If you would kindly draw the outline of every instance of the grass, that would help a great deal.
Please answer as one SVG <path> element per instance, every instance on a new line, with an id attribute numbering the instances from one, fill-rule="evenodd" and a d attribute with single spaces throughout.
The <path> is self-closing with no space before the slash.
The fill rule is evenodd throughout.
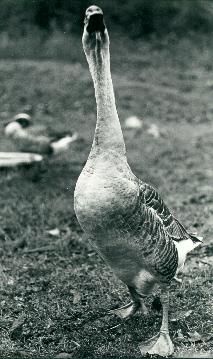
<path id="1" fill-rule="evenodd" d="M 161 313 L 151 310 L 147 319 L 138 314 L 129 321 L 121 321 L 107 312 L 112 308 L 128 301 L 128 294 L 125 287 L 89 246 L 84 239 L 73 210 L 73 193 L 76 181 L 88 156 L 95 124 L 95 105 L 93 89 L 87 66 L 80 48 L 80 39 L 72 40 L 75 45 L 74 53 L 62 61 L 63 53 L 55 50 L 64 48 L 59 41 L 53 40 L 58 46 L 43 45 L 52 50 L 52 54 L 33 52 L 32 47 L 25 59 L 20 59 L 23 55 L 12 45 L 13 57 L 6 50 L 0 62 L 0 117 L 2 124 L 17 112 L 31 111 L 35 123 L 42 131 L 45 126 L 47 133 L 52 127 L 56 131 L 75 130 L 79 132 L 80 138 L 67 153 L 55 158 L 47 158 L 41 167 L 1 170 L 0 183 L 1 187 L 0 230 L 1 249 L 0 286 L 1 302 L 0 325 L 0 357 L 60 357 L 71 357 L 75 358 L 122 357 L 140 358 L 138 344 L 156 333 L 160 325 Z M 135 174 L 156 187 L 174 213 L 189 229 L 198 231 L 205 239 L 204 245 L 189 256 L 181 285 L 172 285 L 171 292 L 170 330 L 175 344 L 175 355 L 185 357 L 193 353 L 198 357 L 210 355 L 212 348 L 212 338 L 207 337 L 212 331 L 212 240 L 213 218 L 212 182 L 213 130 L 211 123 L 213 115 L 212 98 L 213 85 L 212 68 L 212 48 L 204 41 L 199 46 L 186 39 L 179 41 L 172 39 L 159 43 L 131 42 L 125 38 L 121 41 L 112 35 L 112 69 L 118 108 L 124 132 L 129 162 Z M 139 132 L 124 130 L 124 119 L 130 115 L 137 115 L 143 119 L 143 129 Z M 147 128 L 153 123 L 159 127 L 161 136 L 157 139 L 147 134 Z M 4 138 L 2 125 L 0 150 L 14 150 L 14 146 Z M 191 341 L 189 332 L 198 332 L 201 336 L 200 340 Z M 58 227 L 60 236 L 51 236 L 47 231 Z M 188 318 L 176 319 L 180 314 L 192 310 Z"/>

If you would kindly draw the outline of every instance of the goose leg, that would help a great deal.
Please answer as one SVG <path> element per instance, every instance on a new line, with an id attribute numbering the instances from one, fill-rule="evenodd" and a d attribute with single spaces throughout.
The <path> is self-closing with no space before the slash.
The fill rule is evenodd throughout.
<path id="1" fill-rule="evenodd" d="M 128 287 L 130 294 L 132 298 L 132 301 L 126 305 L 114 310 L 113 309 L 113 313 L 122 319 L 126 319 L 132 316 L 133 316 L 140 308 L 144 316 L 148 314 L 148 311 L 141 297 L 132 287 Z"/>
<path id="2" fill-rule="evenodd" d="M 169 334 L 168 323 L 168 317 L 169 301 L 169 297 L 168 293 L 163 292 L 160 297 L 163 309 L 163 315 L 162 322 L 160 330 L 160 332 L 155 336 L 141 345 L 140 348 L 141 354 L 145 354 L 147 353 L 151 354 L 155 354 L 163 356 L 167 356 L 172 354 L 174 351 L 173 343 L 172 342 Z"/>

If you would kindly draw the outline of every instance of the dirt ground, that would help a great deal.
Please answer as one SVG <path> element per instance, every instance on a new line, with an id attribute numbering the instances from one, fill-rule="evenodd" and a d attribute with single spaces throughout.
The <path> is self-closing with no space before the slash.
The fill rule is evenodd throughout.
<path id="1" fill-rule="evenodd" d="M 29 168 L 5 169 L 0 170 L 1 201 L 0 212 L 1 263 L 0 268 L 0 358 L 13 357 L 96 358 L 140 358 L 138 345 L 156 333 L 160 326 L 161 312 L 152 309 L 152 299 L 148 300 L 149 314 L 146 319 L 139 313 L 129 320 L 122 321 L 110 313 L 110 309 L 121 306 L 129 300 L 126 287 L 118 280 L 84 239 L 73 210 L 73 195 L 75 184 L 89 153 L 95 124 L 95 108 L 94 92 L 87 65 L 81 52 L 79 62 L 68 63 L 63 61 L 43 60 L 0 60 L 0 87 L 1 151 L 16 149 L 14 145 L 4 138 L 3 125 L 12 115 L 22 111 L 31 112 L 38 131 L 47 133 L 74 130 L 79 132 L 79 138 L 67 153 L 54 158 L 46 158 L 42 165 Z M 183 276 L 183 283 L 171 286 L 170 328 L 175 347 L 175 357 L 210 357 L 213 350 L 212 310 L 213 214 L 213 101 L 213 85 L 212 48 L 191 43 L 187 40 L 166 42 L 161 44 L 120 42 L 115 38 L 111 43 L 112 71 L 118 110 L 124 132 L 129 162 L 135 174 L 155 187 L 160 193 L 177 218 L 189 229 L 197 232 L 204 237 L 204 244 L 189 255 Z M 127 130 L 124 125 L 126 117 L 135 115 L 143 120 L 142 130 Z M 157 126 L 160 136 L 153 136 L 148 130 L 152 124 Z M 59 232 L 51 235 L 48 231 L 56 228 Z"/>

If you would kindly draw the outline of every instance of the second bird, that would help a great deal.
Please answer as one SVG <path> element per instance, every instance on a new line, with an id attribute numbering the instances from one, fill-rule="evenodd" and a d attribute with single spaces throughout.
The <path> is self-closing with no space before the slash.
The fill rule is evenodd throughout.
<path id="1" fill-rule="evenodd" d="M 65 151 L 69 148 L 70 144 L 75 141 L 78 137 L 77 133 L 67 134 L 57 134 L 53 136 L 46 136 L 42 134 L 37 133 L 32 125 L 32 121 L 31 116 L 25 113 L 20 113 L 15 116 L 5 127 L 4 131 L 6 136 L 12 140 L 18 151 L 29 152 L 51 155 L 55 155 Z"/>

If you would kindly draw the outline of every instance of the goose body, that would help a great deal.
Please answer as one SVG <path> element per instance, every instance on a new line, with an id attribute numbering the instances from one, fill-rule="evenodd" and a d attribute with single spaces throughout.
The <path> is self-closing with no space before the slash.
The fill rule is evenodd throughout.
<path id="1" fill-rule="evenodd" d="M 167 355 L 173 353 L 173 346 L 168 333 L 168 311 L 167 288 L 171 281 L 183 266 L 188 252 L 200 244 L 201 239 L 189 233 L 171 213 L 155 189 L 137 178 L 131 170 L 127 162 L 125 146 L 122 132 L 116 108 L 110 71 L 109 42 L 108 33 L 102 20 L 102 27 L 100 25 L 103 14 L 101 9 L 94 5 L 86 10 L 83 44 L 84 49 L 94 84 L 97 107 L 97 121 L 94 138 L 90 154 L 85 166 L 77 181 L 74 197 L 75 210 L 79 223 L 88 237 L 91 244 L 111 267 L 115 273 L 128 287 L 133 300 L 130 304 L 116 311 L 122 318 L 134 314 L 139 307 L 144 307 L 143 298 L 150 294 L 158 284 L 162 289 L 163 320 L 159 336 L 149 347 L 141 348 L 142 353 L 156 353 L 162 355 Z"/>
<path id="2" fill-rule="evenodd" d="M 187 253 L 200 244 L 200 240 L 188 233 L 185 229 L 172 215 L 157 192 L 149 185 L 136 178 L 130 169 L 126 160 L 113 151 L 97 156 L 94 164 L 89 160 L 81 174 L 76 185 L 75 196 L 75 207 L 77 216 L 81 226 L 87 234 L 91 243 L 110 265 L 117 275 L 129 286 L 137 286 L 139 275 L 146 269 L 152 279 L 153 283 L 163 282 L 168 283 L 183 268 Z M 143 288 L 136 288 L 143 296 Z"/>

